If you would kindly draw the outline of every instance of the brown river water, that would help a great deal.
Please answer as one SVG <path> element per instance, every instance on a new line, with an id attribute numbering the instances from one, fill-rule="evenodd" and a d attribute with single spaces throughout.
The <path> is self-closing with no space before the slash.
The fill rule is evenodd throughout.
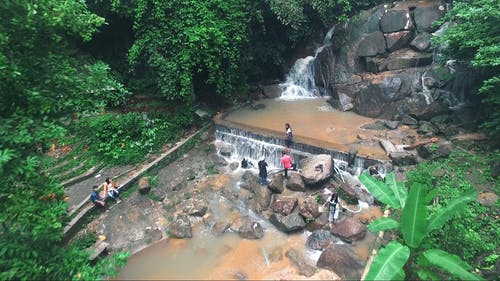
<path id="1" fill-rule="evenodd" d="M 317 273 L 311 277 L 299 275 L 298 270 L 284 254 L 292 248 L 304 254 L 309 260 L 310 264 L 315 265 L 321 252 L 306 249 L 306 238 L 311 233 L 306 231 L 290 235 L 282 233 L 267 221 L 256 217 L 266 231 L 264 237 L 259 240 L 240 239 L 236 233 L 226 233 L 220 236 L 214 236 L 202 221 L 193 225 L 193 239 L 164 239 L 132 255 L 115 280 L 225 280 L 231 279 L 266 280 L 332 280 L 339 279 L 337 275 L 331 271 L 318 269 Z M 374 137 L 375 133 L 359 128 L 364 124 L 373 123 L 375 120 L 347 112 L 339 112 L 331 108 L 323 98 L 289 102 L 278 100 L 260 100 L 255 104 L 264 104 L 263 109 L 256 110 L 248 108 L 241 108 L 232 112 L 221 114 L 215 117 L 215 122 L 226 124 L 278 136 L 284 133 L 284 123 L 288 122 L 292 125 L 295 141 L 334 148 L 345 151 L 353 147 L 357 149 L 359 154 L 378 159 L 386 159 L 385 153 L 378 144 L 360 144 L 358 135 L 362 134 L 368 138 Z M 373 234 L 367 232 L 366 238 L 353 244 L 353 249 L 362 259 L 367 259 L 370 248 L 374 240 Z M 218 188 L 236 188 L 242 172 L 238 169 L 231 174 L 217 176 L 223 182 Z M 225 209 L 223 204 L 212 198 L 210 206 L 210 215 L 214 218 L 231 216 L 231 212 Z M 213 195 L 214 183 L 201 181 L 201 189 L 211 186 Z"/>

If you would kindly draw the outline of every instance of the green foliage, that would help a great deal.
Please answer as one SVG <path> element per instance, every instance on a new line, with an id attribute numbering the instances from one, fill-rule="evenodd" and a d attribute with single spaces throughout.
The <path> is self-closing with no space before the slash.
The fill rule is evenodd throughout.
<path id="1" fill-rule="evenodd" d="M 184 133 L 184 129 L 193 126 L 195 121 L 194 112 L 190 110 L 179 111 L 172 119 L 167 114 L 157 113 L 138 113 L 116 114 L 106 114 L 85 118 L 78 124 L 79 131 L 87 146 L 100 158 L 109 164 L 115 163 L 120 164 L 124 164 L 135 163 L 143 160 L 147 154 L 156 151 L 164 143 L 177 139 Z"/>
<path id="2" fill-rule="evenodd" d="M 373 261 L 369 271 L 366 276 L 365 280 L 397 280 L 393 277 L 400 276 L 396 274 L 398 274 L 408 260 L 410 255 L 410 250 L 408 247 L 404 246 L 396 242 L 392 241 L 379 251 L 379 253 Z M 403 273 L 403 280 L 404 278 L 404 271 Z"/>
<path id="3" fill-rule="evenodd" d="M 446 43 L 447 47 L 446 51 L 449 56 L 464 60 L 470 60 L 472 64 L 481 76 L 483 83 L 479 92 L 483 97 L 483 101 L 485 105 L 484 111 L 488 113 L 489 117 L 485 125 L 491 135 L 496 137 L 500 136 L 500 95 L 498 89 L 500 78 L 500 2 L 495 0 L 463 0 L 459 1 L 454 1 L 452 10 L 446 14 L 440 23 L 448 21 L 453 23 L 443 36 L 435 39 L 437 41 L 441 43 Z"/>
<path id="4" fill-rule="evenodd" d="M 448 220 L 462 210 L 461 205 L 474 200 L 477 195 L 476 191 L 472 189 L 458 196 L 444 208 L 436 211 L 435 216 L 428 218 L 428 201 L 429 186 L 424 182 L 413 182 L 403 208 L 398 202 L 401 194 L 406 193 L 399 189 L 392 188 L 388 185 L 399 186 L 392 176 L 388 183 L 384 183 L 367 174 L 363 174 L 358 178 L 377 199 L 383 198 L 387 201 L 400 206 L 401 211 L 400 224 L 394 219 L 381 218 L 371 223 L 368 229 L 378 231 L 398 227 L 406 244 L 411 247 L 411 254 L 409 248 L 393 241 L 382 249 L 373 262 L 367 275 L 367 280 L 388 280 L 402 278 L 401 271 L 408 260 L 412 264 L 416 262 L 419 269 L 418 275 L 429 277 L 433 266 L 441 267 L 447 273 L 459 278 L 472 277 L 476 279 L 482 279 L 470 272 L 471 266 L 450 254 L 438 249 L 429 249 L 427 245 L 422 245 L 424 238 L 428 237 L 433 229 L 442 227 Z M 428 250 L 422 255 L 422 248 Z M 406 274 L 413 274 L 413 272 L 406 272 Z M 449 265 L 443 267 L 443 263 Z"/>
<path id="5" fill-rule="evenodd" d="M 486 186 L 493 192 L 498 194 L 499 186 L 499 181 L 492 178 L 488 163 L 498 158 L 498 152 L 488 153 L 478 151 L 474 153 L 454 151 L 449 158 L 434 162 L 426 162 L 420 165 L 413 171 L 408 174 L 408 182 L 424 182 L 432 187 L 436 192 L 433 197 L 438 198 L 430 208 L 428 228 L 430 234 L 426 237 L 427 243 L 460 257 L 475 268 L 482 268 L 484 276 L 490 274 L 495 275 L 494 271 L 489 273 L 490 268 L 486 258 L 497 251 L 500 246 L 496 239 L 489 239 L 500 231 L 500 227 L 494 218 L 499 215 L 498 206 L 489 207 L 476 202 L 464 203 L 456 196 L 462 193 L 467 198 L 475 197 L 472 193 L 468 194 L 467 190 L 471 190 L 471 183 L 479 187 Z M 439 220 L 441 216 L 447 216 L 446 210 L 450 205 L 461 210 L 459 214 L 450 218 L 444 218 L 448 223 L 439 223 L 441 227 L 433 227 L 433 220 Z"/>

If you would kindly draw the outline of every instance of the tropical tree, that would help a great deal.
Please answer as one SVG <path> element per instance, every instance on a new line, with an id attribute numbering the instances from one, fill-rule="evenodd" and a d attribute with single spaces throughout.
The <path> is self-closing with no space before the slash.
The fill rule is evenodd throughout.
<path id="1" fill-rule="evenodd" d="M 103 18 L 89 12 L 84 1 L 54 0 L 6 0 L 0 2 L 0 104 L 0 195 L 1 206 L 0 213 L 0 280 L 58 280 L 75 278 L 79 274 L 95 280 L 104 274 L 99 268 L 89 268 L 87 253 L 78 248 L 66 247 L 62 244 L 63 226 L 67 206 L 63 199 L 63 191 L 61 185 L 41 173 L 38 158 L 39 153 L 49 146 L 52 141 L 66 134 L 66 124 L 72 120 L 73 113 L 92 112 L 102 106 L 115 105 L 123 102 L 128 93 L 118 81 L 111 75 L 109 67 L 103 63 L 90 60 L 79 55 L 71 43 L 77 40 L 88 40 L 103 22 Z"/>
<path id="2" fill-rule="evenodd" d="M 468 190 L 449 202 L 447 206 L 431 214 L 428 213 L 428 205 L 436 194 L 435 189 L 430 189 L 427 185 L 417 182 L 413 182 L 408 192 L 402 183 L 396 181 L 393 173 L 388 173 L 384 183 L 369 175 L 364 173 L 358 178 L 374 196 L 389 208 L 402 211 L 396 215 L 401 217 L 399 221 L 395 218 L 381 218 L 374 221 L 369 225 L 370 231 L 375 232 L 386 230 L 395 230 L 400 231 L 403 241 L 392 241 L 384 247 L 380 251 L 374 259 L 366 276 L 366 280 L 400 280 L 405 279 L 407 273 L 404 268 L 417 274 L 420 279 L 442 280 L 444 272 L 455 278 L 466 280 L 479 280 L 483 278 L 471 272 L 472 267 L 456 256 L 426 243 L 424 239 L 433 231 L 442 227 L 448 220 L 461 211 L 467 203 L 474 200 L 477 196 L 475 189 Z"/>
<path id="3" fill-rule="evenodd" d="M 441 19 L 440 23 L 447 22 L 452 23 L 445 33 L 442 37 L 436 37 L 436 41 L 447 44 L 446 52 L 449 57 L 470 61 L 472 65 L 479 74 L 482 81 L 482 85 L 478 92 L 482 96 L 486 115 L 489 116 L 484 125 L 488 132 L 492 135 L 497 137 L 500 136 L 500 94 L 498 90 L 500 86 L 500 2 L 495 0 L 461 0 L 459 1 L 453 1 L 453 8 Z"/>

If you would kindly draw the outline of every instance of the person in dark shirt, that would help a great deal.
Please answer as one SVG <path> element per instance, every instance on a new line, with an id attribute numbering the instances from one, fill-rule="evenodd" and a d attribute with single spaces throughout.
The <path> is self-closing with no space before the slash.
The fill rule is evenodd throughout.
<path id="1" fill-rule="evenodd" d="M 259 172 L 260 182 L 261 185 L 266 185 L 267 183 L 267 167 L 268 165 L 263 156 L 258 163 Z"/>
<path id="2" fill-rule="evenodd" d="M 99 193 L 99 187 L 96 185 L 94 185 L 92 189 L 92 191 L 90 195 L 90 199 L 94 205 L 102 207 L 106 207 L 105 198 L 102 198 Z"/>

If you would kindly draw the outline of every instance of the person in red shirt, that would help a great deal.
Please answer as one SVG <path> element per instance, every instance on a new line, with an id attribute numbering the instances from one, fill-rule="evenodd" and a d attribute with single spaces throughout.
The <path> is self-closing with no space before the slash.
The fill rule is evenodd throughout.
<path id="1" fill-rule="evenodd" d="M 282 151 L 281 162 L 284 168 L 284 174 L 286 179 L 288 176 L 288 170 L 291 169 L 295 170 L 296 168 L 296 166 L 292 161 L 291 157 L 284 151 Z"/>

